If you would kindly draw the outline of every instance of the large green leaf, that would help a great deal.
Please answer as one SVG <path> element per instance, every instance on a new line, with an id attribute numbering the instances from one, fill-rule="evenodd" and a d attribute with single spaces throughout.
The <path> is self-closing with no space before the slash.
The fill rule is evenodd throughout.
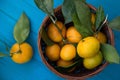
<path id="1" fill-rule="evenodd" d="M 101 6 L 97 8 L 96 13 L 95 25 L 96 29 L 97 30 L 100 26 L 104 20 L 105 18 L 104 11 L 102 7 L 103 6 Z"/>
<path id="2" fill-rule="evenodd" d="M 34 0 L 35 3 L 39 9 L 40 9 L 49 15 L 54 15 L 53 8 L 53 0 Z"/>
<path id="3" fill-rule="evenodd" d="M 71 14 L 73 11 L 73 6 L 74 8 L 73 1 L 74 0 L 64 0 L 62 7 L 62 12 L 65 19 L 65 23 L 68 23 L 72 21 Z"/>
<path id="4" fill-rule="evenodd" d="M 91 15 L 90 10 L 87 5 L 83 2 L 79 0 L 75 0 L 74 2 L 75 4 L 75 8 L 73 12 L 72 13 L 72 19 L 74 23 L 75 27 L 78 31 L 79 32 L 81 33 L 82 37 L 86 37 L 92 35 L 93 33 L 92 28 L 91 17 L 90 13 Z"/>
<path id="5" fill-rule="evenodd" d="M 0 53 L 0 57 L 11 56 L 9 54 L 5 54 L 1 52 Z"/>
<path id="6" fill-rule="evenodd" d="M 75 5 L 75 9 L 77 13 L 79 19 L 82 26 L 82 28 L 83 26 L 85 31 L 83 32 L 88 35 L 87 36 L 94 34 L 93 33 L 91 19 L 91 13 L 89 8 L 87 4 L 82 1 L 78 0 L 76 0 L 74 1 Z M 81 27 L 80 25 L 79 27 Z"/>
<path id="7" fill-rule="evenodd" d="M 86 28 L 84 28 L 80 21 L 76 12 L 75 10 L 72 14 L 72 18 L 75 28 L 79 31 L 77 32 L 81 33 L 82 36 L 87 36 L 87 34 L 83 32 L 86 32 Z"/>
<path id="8" fill-rule="evenodd" d="M 110 21 L 108 25 L 110 26 L 108 27 L 112 27 L 111 28 L 116 30 L 120 30 L 120 16 L 117 17 L 111 21 Z"/>
<path id="9" fill-rule="evenodd" d="M 55 43 L 53 42 L 49 39 L 45 29 L 43 26 L 40 31 L 40 34 L 44 42 L 49 46 L 53 45 Z"/>
<path id="10" fill-rule="evenodd" d="M 20 18 L 17 22 L 14 28 L 14 37 L 18 44 L 19 42 L 19 44 L 23 42 L 27 39 L 27 38 L 29 34 L 30 30 L 30 23 L 25 13 L 22 13 L 21 17 Z"/>
<path id="11" fill-rule="evenodd" d="M 65 19 L 65 23 L 73 22 L 72 21 L 71 15 L 74 11 L 74 6 L 75 8 L 74 3 L 75 0 L 64 0 L 62 7 L 62 12 Z M 86 0 L 82 0 L 80 1 L 86 2 Z"/>
<path id="12" fill-rule="evenodd" d="M 75 3 L 75 7 L 78 17 L 80 20 L 80 21 L 82 24 L 83 25 L 87 28 L 90 28 L 88 29 L 92 30 L 92 25 L 91 18 L 91 14 L 90 9 L 87 4 L 82 1 L 78 0 L 75 0 L 74 3 Z"/>
<path id="13" fill-rule="evenodd" d="M 115 48 L 112 46 L 108 44 L 101 44 L 101 52 L 102 52 L 105 59 L 107 61 L 110 63 L 118 63 L 116 64 L 120 63 L 120 58 Z"/>

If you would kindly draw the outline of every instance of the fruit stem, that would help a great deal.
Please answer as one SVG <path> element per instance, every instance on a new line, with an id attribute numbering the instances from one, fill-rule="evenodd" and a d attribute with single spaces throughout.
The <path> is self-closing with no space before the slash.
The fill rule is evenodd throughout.
<path id="1" fill-rule="evenodd" d="M 64 43 L 66 43 L 66 41 L 63 36 L 62 33 L 62 29 L 61 31 L 56 23 L 57 19 L 55 16 L 49 15 L 50 18 L 55 26 L 62 37 L 63 44 Z"/>
<path id="2" fill-rule="evenodd" d="M 23 51 L 19 50 L 18 51 L 10 53 L 12 55 L 10 55 L 12 58 L 13 54 L 21 54 L 22 52 Z"/>
<path id="3" fill-rule="evenodd" d="M 10 55 L 12 58 L 13 54 L 21 54 L 22 52 L 20 47 L 20 43 L 19 46 L 19 50 L 15 52 L 9 53 L 12 55 Z"/>

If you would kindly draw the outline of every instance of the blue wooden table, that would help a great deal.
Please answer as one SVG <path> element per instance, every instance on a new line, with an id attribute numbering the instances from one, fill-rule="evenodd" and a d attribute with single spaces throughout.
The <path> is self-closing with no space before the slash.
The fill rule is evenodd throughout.
<path id="1" fill-rule="evenodd" d="M 39 10 L 36 6 L 33 0 L 0 0 L 0 40 L 2 40 L 6 42 L 9 46 L 10 47 L 16 42 L 13 37 L 13 29 L 16 22 L 19 18 L 22 12 L 24 11 L 27 15 L 31 23 L 31 28 L 30 35 L 27 40 L 28 43 L 32 45 L 34 52 L 34 54 L 32 59 L 30 62 L 23 64 L 17 64 L 12 61 L 9 57 L 0 58 L 0 80 L 51 80 L 66 80 L 58 76 L 52 72 L 45 66 L 40 57 L 37 45 L 37 41 L 38 33 L 40 26 L 46 14 Z M 117 16 L 120 16 L 120 0 L 87 0 L 87 2 L 97 7 L 100 5 L 102 5 L 105 11 L 105 13 L 109 15 L 109 20 L 111 20 Z M 120 80 L 120 65 L 115 64 L 111 64 L 105 68 L 102 72 L 97 75 L 93 77 L 88 79 L 89 80 Z M 115 41 L 115 46 L 119 53 L 120 53 L 120 32 L 116 31 L 114 31 Z M 54 0 L 54 7 L 58 7 L 57 6 L 62 4 L 63 0 Z M 0 51 L 6 53 L 4 45 L 1 42 L 0 45 Z"/>

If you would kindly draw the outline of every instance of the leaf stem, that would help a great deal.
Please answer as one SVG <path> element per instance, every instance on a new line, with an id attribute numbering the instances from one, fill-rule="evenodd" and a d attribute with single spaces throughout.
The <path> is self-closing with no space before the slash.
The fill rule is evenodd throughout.
<path id="1" fill-rule="evenodd" d="M 107 14 L 103 22 L 98 29 L 97 28 L 96 34 L 100 31 L 103 26 L 107 21 L 108 16 Z"/>
<path id="2" fill-rule="evenodd" d="M 11 55 L 0 52 L 0 57 L 7 57 Z"/>

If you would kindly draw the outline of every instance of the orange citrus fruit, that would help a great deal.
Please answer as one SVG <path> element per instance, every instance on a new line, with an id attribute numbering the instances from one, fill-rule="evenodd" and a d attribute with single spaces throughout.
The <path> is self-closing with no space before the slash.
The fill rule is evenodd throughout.
<path id="1" fill-rule="evenodd" d="M 60 59 L 57 61 L 57 66 L 65 68 L 68 67 L 73 64 L 73 63 L 72 59 L 71 61 L 67 61 Z M 68 72 L 70 72 L 74 71 L 76 67 L 72 67 L 72 68 L 67 71 Z"/>
<path id="2" fill-rule="evenodd" d="M 72 43 L 77 43 L 81 40 L 82 36 L 81 35 L 76 29 L 74 26 L 72 26 L 68 28 L 66 34 L 67 40 Z"/>
<path id="3" fill-rule="evenodd" d="M 25 63 L 31 60 L 33 54 L 33 50 L 31 46 L 32 45 L 27 44 L 29 43 L 25 43 L 19 44 L 17 43 L 13 45 L 10 51 L 10 53 L 11 57 L 14 62 L 22 64 L 23 63 Z"/>
<path id="4" fill-rule="evenodd" d="M 99 52 L 99 53 L 92 57 L 88 58 L 84 58 L 83 63 L 84 67 L 87 69 L 92 69 L 96 67 L 102 63 L 103 57 L 100 51 Z"/>
<path id="5" fill-rule="evenodd" d="M 107 42 L 107 38 L 105 34 L 102 32 L 98 32 L 98 33 L 94 35 L 99 41 L 101 43 L 106 43 Z"/>
<path id="6" fill-rule="evenodd" d="M 62 22 L 58 21 L 56 23 L 57 24 L 58 28 L 52 23 L 48 26 L 47 33 L 49 38 L 50 38 L 52 41 L 54 41 L 54 42 L 59 42 L 62 41 L 62 38 L 65 37 L 65 34 L 66 34 L 66 28 Z M 60 32 L 62 33 L 60 34 Z M 58 29 L 59 28 L 59 30 Z M 60 30 L 60 31 L 59 31 Z M 62 34 L 62 35 L 61 35 Z M 62 36 L 63 36 L 63 37 Z"/>
<path id="7" fill-rule="evenodd" d="M 59 59 L 60 55 L 60 48 L 58 44 L 55 44 L 51 46 L 46 46 L 45 50 L 46 56 L 47 56 L 49 60 L 53 61 L 57 61 Z"/>
<path id="8" fill-rule="evenodd" d="M 76 48 L 71 44 L 67 44 L 63 46 L 61 50 L 60 55 L 61 59 L 66 60 L 64 61 L 69 61 L 73 59 L 74 57 L 75 59 L 76 53 Z"/>
<path id="9" fill-rule="evenodd" d="M 57 66 L 63 67 L 67 67 L 71 65 L 73 63 L 72 59 L 71 61 L 67 61 L 60 59 L 57 61 Z"/>
<path id="10" fill-rule="evenodd" d="M 83 39 L 78 43 L 77 48 L 78 55 L 83 58 L 86 58 L 91 57 L 97 54 L 100 48 L 100 44 L 98 40 L 94 37 L 87 37 Z"/>

